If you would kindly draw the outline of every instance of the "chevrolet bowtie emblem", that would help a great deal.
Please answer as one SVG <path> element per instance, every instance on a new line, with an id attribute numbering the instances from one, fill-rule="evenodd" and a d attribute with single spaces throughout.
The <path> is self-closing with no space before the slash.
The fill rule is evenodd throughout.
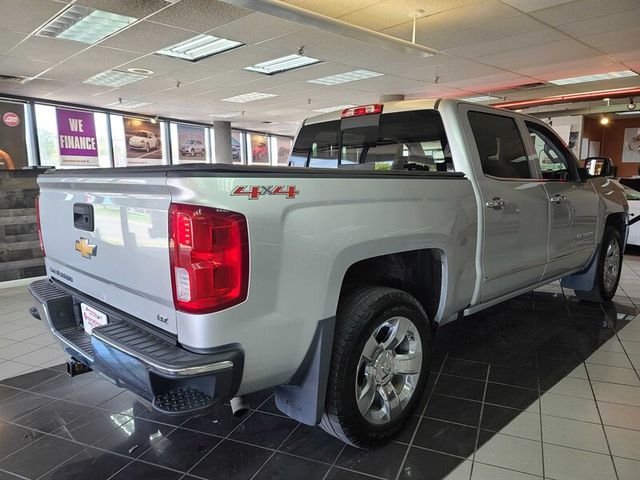
<path id="1" fill-rule="evenodd" d="M 97 246 L 89 244 L 89 240 L 87 238 L 81 237 L 80 240 L 76 240 L 75 245 L 75 250 L 79 252 L 81 256 L 88 259 L 92 256 L 96 255 Z"/>

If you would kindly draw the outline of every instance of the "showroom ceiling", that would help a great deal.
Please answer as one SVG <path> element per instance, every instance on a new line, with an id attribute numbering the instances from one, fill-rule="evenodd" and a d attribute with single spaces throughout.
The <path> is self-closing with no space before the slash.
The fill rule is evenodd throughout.
<path id="1" fill-rule="evenodd" d="M 201 121 L 228 119 L 236 126 L 280 133 L 294 133 L 298 121 L 326 108 L 375 102 L 384 94 L 402 94 L 411 99 L 445 96 L 472 97 L 489 93 L 503 101 L 640 85 L 640 76 L 557 86 L 546 82 L 568 77 L 629 70 L 640 71 L 640 2 L 636 0 L 291 0 L 283 1 L 217 0 L 80 0 L 71 3 L 134 18 L 125 28 L 94 44 L 35 35 L 42 27 L 68 7 L 68 2 L 60 0 L 0 0 L 3 22 L 0 31 L 0 75 L 23 77 L 22 81 L 0 79 L 0 92 L 118 109 L 119 99 L 148 103 L 135 112 Z M 155 53 L 204 33 L 244 45 L 194 62 Z M 306 67 L 271 75 L 245 70 L 250 66 L 288 55 L 301 54 L 322 61 Z M 132 68 L 154 72 L 122 87 L 84 83 L 90 78 L 110 69 L 125 72 Z M 402 52 L 392 38 L 379 40 L 375 32 L 407 42 L 412 40 L 414 15 L 416 43 L 425 48 Z M 325 77 L 344 79 L 343 74 L 364 70 L 378 75 L 349 74 L 360 79 L 346 83 L 326 84 Z M 324 22 L 305 21 L 305 12 Z M 229 101 L 237 96 L 250 102 Z M 426 57 L 427 48 L 437 53 Z M 350 27 L 360 36 L 348 34 Z"/>

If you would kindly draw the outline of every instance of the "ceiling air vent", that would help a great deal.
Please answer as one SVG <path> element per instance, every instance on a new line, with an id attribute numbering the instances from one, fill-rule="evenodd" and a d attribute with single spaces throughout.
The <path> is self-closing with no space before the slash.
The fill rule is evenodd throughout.
<path id="1" fill-rule="evenodd" d="M 26 78 L 26 77 L 7 75 L 0 74 L 0 82 L 20 83 L 27 79 Z"/>
<path id="2" fill-rule="evenodd" d="M 531 83 L 530 83 L 519 85 L 513 88 L 512 90 L 518 91 L 535 89 L 538 88 L 547 86 L 548 84 L 544 82 L 533 82 Z"/>

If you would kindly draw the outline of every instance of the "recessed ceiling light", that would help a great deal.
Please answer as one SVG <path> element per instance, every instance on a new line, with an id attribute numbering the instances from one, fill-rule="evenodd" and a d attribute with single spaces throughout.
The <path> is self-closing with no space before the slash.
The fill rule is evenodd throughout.
<path id="1" fill-rule="evenodd" d="M 109 70 L 95 75 L 84 81 L 83 83 L 101 86 L 118 87 L 125 85 L 147 78 L 146 76 L 138 74 L 113 70 Z"/>
<path id="2" fill-rule="evenodd" d="M 259 63 L 249 67 L 246 67 L 245 70 L 253 71 L 259 73 L 270 75 L 314 64 L 321 62 L 321 60 L 315 58 L 294 54 Z"/>
<path id="3" fill-rule="evenodd" d="M 362 69 L 324 77 L 306 81 L 310 83 L 325 85 L 333 85 L 345 83 L 381 76 L 385 74 L 377 72 Z"/>
<path id="4" fill-rule="evenodd" d="M 631 70 L 625 70 L 621 71 L 589 75 L 574 77 L 564 78 L 555 80 L 551 80 L 548 82 L 557 85 L 564 85 L 582 83 L 605 80 L 629 77 L 638 75 L 637 73 Z"/>
<path id="5" fill-rule="evenodd" d="M 209 35 L 201 34 L 184 41 L 157 51 L 155 53 L 168 56 L 189 60 L 194 62 L 204 58 L 244 45 L 243 43 L 231 40 L 216 37 Z"/>
<path id="6" fill-rule="evenodd" d="M 150 105 L 153 103 L 139 100 L 129 99 L 121 99 L 117 101 L 106 105 L 108 107 L 120 108 L 125 109 L 131 109 L 138 108 L 144 106 Z"/>
<path id="7" fill-rule="evenodd" d="M 119 31 L 137 20 L 136 18 L 131 17 L 94 9 L 79 5 L 72 5 L 54 18 L 38 31 L 36 35 L 75 41 L 92 44 L 97 42 Z"/>
<path id="8" fill-rule="evenodd" d="M 139 68 L 133 67 L 135 68 L 128 68 L 127 71 L 131 73 L 142 75 L 152 75 L 154 72 L 151 70 L 143 68 Z"/>
<path id="9" fill-rule="evenodd" d="M 482 96 L 477 96 L 462 98 L 462 100 L 475 103 L 486 102 L 494 100 L 499 100 L 499 97 L 496 97 L 488 95 L 484 95 Z"/>
<path id="10" fill-rule="evenodd" d="M 251 92 L 249 93 L 243 94 L 223 99 L 221 100 L 223 101 L 241 103 L 245 103 L 263 99 L 279 96 L 274 94 L 257 92 Z"/>
<path id="11" fill-rule="evenodd" d="M 241 111 L 237 111 L 235 112 L 229 112 L 216 114 L 212 114 L 210 115 L 211 117 L 222 118 L 231 118 L 241 116 L 245 113 Z"/>
<path id="12" fill-rule="evenodd" d="M 345 105 L 344 105 L 329 107 L 318 109 L 312 110 L 315 112 L 324 113 L 328 113 L 336 111 L 341 111 L 348 108 L 352 108 L 356 105 L 349 104 Z"/>

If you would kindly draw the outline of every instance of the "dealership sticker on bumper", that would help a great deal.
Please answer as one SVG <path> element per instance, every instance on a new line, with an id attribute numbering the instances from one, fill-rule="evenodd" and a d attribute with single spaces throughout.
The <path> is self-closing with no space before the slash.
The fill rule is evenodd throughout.
<path id="1" fill-rule="evenodd" d="M 81 308 L 82 318 L 85 331 L 87 334 L 91 335 L 94 328 L 104 325 L 108 323 L 107 315 L 83 303 L 80 304 Z"/>

